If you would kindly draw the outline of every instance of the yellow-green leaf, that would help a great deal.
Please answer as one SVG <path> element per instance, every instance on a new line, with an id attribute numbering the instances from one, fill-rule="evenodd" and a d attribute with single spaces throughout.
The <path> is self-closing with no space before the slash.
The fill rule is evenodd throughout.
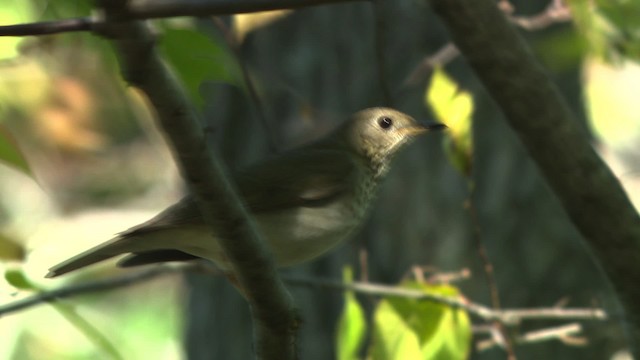
<path id="1" fill-rule="evenodd" d="M 374 337 L 371 352 L 372 360 L 408 359 L 449 360 L 466 359 L 469 352 L 471 337 L 470 321 L 465 311 L 460 309 L 453 309 L 445 305 L 427 301 L 420 301 L 403 298 L 387 298 L 380 302 L 374 313 Z M 458 296 L 458 290 L 448 285 L 431 285 L 412 282 L 406 282 L 401 287 L 448 296 Z"/>
<path id="2" fill-rule="evenodd" d="M 293 13 L 293 10 L 273 10 L 275 11 L 270 11 L 242 14 L 237 14 L 233 16 L 233 25 L 234 31 L 240 42 L 251 32 L 268 25 L 285 17 Z"/>
<path id="3" fill-rule="evenodd" d="M 363 343 L 366 330 L 366 321 L 364 311 L 358 302 L 352 291 L 346 291 L 344 298 L 344 305 L 342 313 L 339 319 L 336 340 L 337 360 L 355 360 L 359 358 L 358 355 Z M 345 267 L 343 271 L 343 280 L 346 284 L 352 281 L 352 271 L 350 267 Z"/>
<path id="4" fill-rule="evenodd" d="M 18 289 L 23 290 L 38 290 L 38 287 L 29 280 L 25 275 L 21 268 L 11 268 L 6 270 L 4 276 L 6 281 L 12 286 Z"/>
<path id="5" fill-rule="evenodd" d="M 445 142 L 445 149 L 451 163 L 461 172 L 466 176 L 470 175 L 472 164 L 473 140 L 472 142 L 471 123 L 474 106 L 472 97 L 469 92 L 459 90 L 458 85 L 446 74 L 442 68 L 435 67 L 432 77 L 425 94 L 425 103 L 432 108 L 437 119 L 448 126 L 449 130 Z"/>

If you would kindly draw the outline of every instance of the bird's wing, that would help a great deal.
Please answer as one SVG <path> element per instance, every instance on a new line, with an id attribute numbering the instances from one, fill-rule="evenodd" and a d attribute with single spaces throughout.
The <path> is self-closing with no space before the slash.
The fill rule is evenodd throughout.
<path id="1" fill-rule="evenodd" d="M 337 150 L 315 150 L 307 148 L 307 151 L 293 151 L 253 165 L 235 174 L 234 179 L 241 196 L 252 213 L 283 210 L 295 207 L 313 207 L 320 206 L 345 193 L 355 181 L 357 168 L 355 162 L 347 153 Z M 204 221 L 192 196 L 188 195 L 177 203 L 169 207 L 148 221 L 118 234 L 124 237 L 140 235 L 149 232 L 174 227 L 193 225 L 203 225 Z"/>
<path id="2" fill-rule="evenodd" d="M 165 229 L 171 227 L 176 227 L 192 225 L 203 225 L 202 217 L 195 201 L 189 194 L 178 202 L 167 208 L 149 220 L 126 230 L 118 234 L 121 237 L 126 237 L 142 235 L 149 232 Z"/>
<path id="3" fill-rule="evenodd" d="M 236 175 L 235 180 L 240 193 L 251 212 L 256 213 L 267 211 L 276 211 L 296 207 L 314 207 L 321 206 L 349 191 L 356 180 L 357 170 L 356 164 L 352 157 L 344 151 L 306 148 L 305 151 L 294 151 L 269 160 L 264 161 L 248 168 Z"/>

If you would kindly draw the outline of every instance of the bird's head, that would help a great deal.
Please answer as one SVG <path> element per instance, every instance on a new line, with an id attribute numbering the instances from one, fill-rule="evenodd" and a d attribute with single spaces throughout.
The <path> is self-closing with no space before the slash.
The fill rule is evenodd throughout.
<path id="1" fill-rule="evenodd" d="M 358 154 L 369 160 L 372 166 L 378 170 L 384 171 L 393 156 L 399 149 L 417 136 L 428 131 L 445 128 L 444 124 L 423 124 L 408 115 L 393 109 L 378 107 L 365 109 L 353 114 L 349 120 L 341 130 L 349 147 Z"/>

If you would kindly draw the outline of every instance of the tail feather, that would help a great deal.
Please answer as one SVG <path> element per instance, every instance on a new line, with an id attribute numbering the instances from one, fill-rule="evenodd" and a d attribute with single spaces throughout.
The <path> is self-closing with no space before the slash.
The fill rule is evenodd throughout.
<path id="1" fill-rule="evenodd" d="M 46 278 L 51 278 L 94 264 L 122 254 L 130 252 L 127 248 L 126 243 L 126 238 L 116 237 L 116 238 L 94 247 L 50 268 Z"/>

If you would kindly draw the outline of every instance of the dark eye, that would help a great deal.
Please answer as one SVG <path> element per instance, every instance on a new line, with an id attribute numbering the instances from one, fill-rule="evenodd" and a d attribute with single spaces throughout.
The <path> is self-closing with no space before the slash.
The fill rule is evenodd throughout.
<path id="1" fill-rule="evenodd" d="M 393 121 L 391 118 L 387 117 L 382 117 L 378 119 L 378 123 L 381 128 L 384 129 L 388 129 L 393 125 Z"/>

